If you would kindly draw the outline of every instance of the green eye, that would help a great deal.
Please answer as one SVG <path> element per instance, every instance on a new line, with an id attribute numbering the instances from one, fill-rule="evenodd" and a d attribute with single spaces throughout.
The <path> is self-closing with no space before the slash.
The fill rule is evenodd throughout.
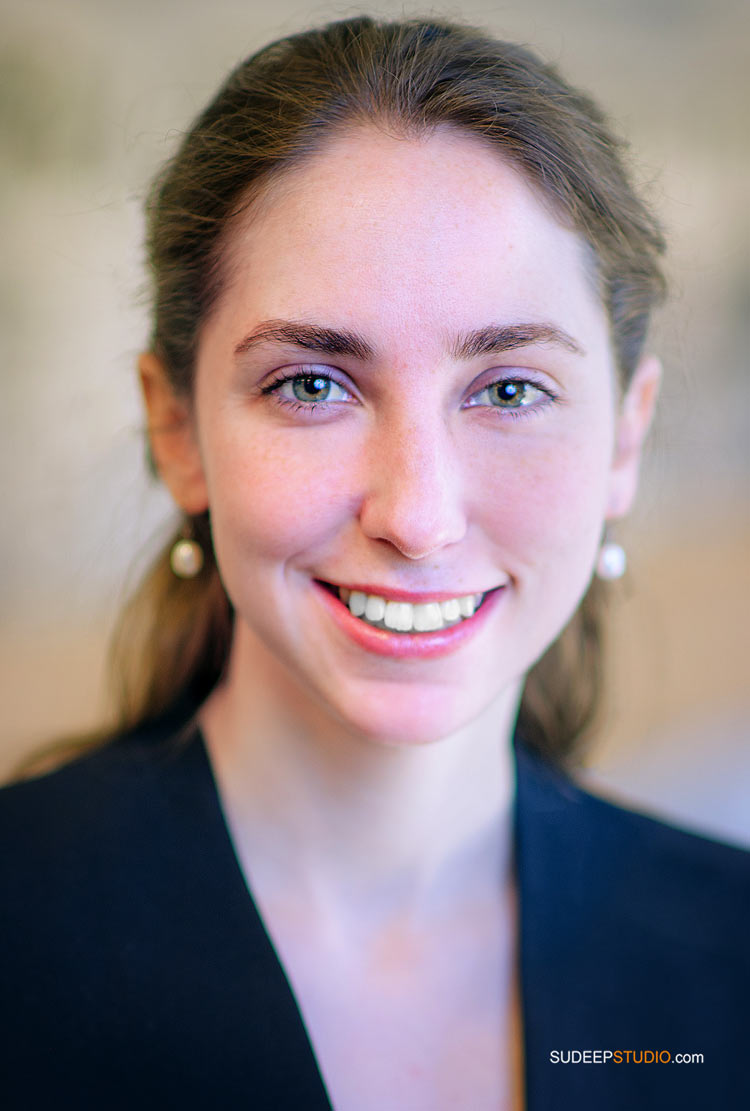
<path id="1" fill-rule="evenodd" d="M 290 375 L 263 388 L 263 393 L 275 395 L 279 402 L 296 405 L 298 409 L 309 407 L 313 409 L 316 403 L 337 402 L 351 402 L 353 398 L 349 391 L 329 375 L 316 373 Z"/>
<path id="2" fill-rule="evenodd" d="M 297 401 L 308 402 L 324 401 L 328 399 L 334 384 L 331 379 L 321 376 L 295 377 L 291 382 L 292 392 Z"/>
<path id="3" fill-rule="evenodd" d="M 528 382 L 521 380 L 507 380 L 495 383 L 482 392 L 487 394 L 489 404 L 502 408 L 520 408 L 534 403 L 541 396 L 542 391 Z"/>
<path id="4" fill-rule="evenodd" d="M 524 378 L 507 378 L 489 384 L 471 396 L 465 403 L 465 407 L 479 407 L 493 409 L 497 412 L 503 412 L 509 415 L 526 416 L 555 400 L 554 395 L 546 388 L 539 386 Z"/>

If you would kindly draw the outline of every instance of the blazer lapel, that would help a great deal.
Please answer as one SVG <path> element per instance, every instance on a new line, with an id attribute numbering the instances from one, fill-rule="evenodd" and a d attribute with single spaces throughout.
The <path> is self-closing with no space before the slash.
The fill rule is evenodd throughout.
<path id="1" fill-rule="evenodd" d="M 709 884 L 700 858 L 712 854 L 714 846 L 592 796 L 519 745 L 516 750 L 517 784 L 515 827 L 515 862 L 519 895 L 520 969 L 527 1111 L 554 1111 L 575 1106 L 576 1111 L 630 1111 L 634 1108 L 717 1106 L 718 1093 L 735 1091 L 730 1074 L 736 1066 L 726 1044 L 731 1004 L 725 954 L 714 946 L 721 929 L 708 933 L 704 922 L 721 915 Z M 702 1066 L 660 1064 L 646 1056 L 639 1062 L 597 1060 L 593 1053 L 617 1050 L 640 1054 L 699 1052 L 706 1056 Z M 567 1063 L 565 1054 L 590 1051 L 590 1059 Z"/>

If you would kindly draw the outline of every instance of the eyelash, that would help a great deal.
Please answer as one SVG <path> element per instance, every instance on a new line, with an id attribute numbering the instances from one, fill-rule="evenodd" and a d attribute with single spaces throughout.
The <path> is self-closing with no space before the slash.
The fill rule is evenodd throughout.
<path id="1" fill-rule="evenodd" d="M 480 395 L 496 386 L 515 384 L 532 388 L 544 396 L 539 400 L 526 405 L 521 405 L 516 408 L 473 404 L 465 407 L 472 408 L 479 408 L 497 415 L 498 419 L 507 420 L 517 420 L 533 418 L 541 409 L 559 401 L 559 396 L 546 386 L 530 377 L 514 376 L 496 378 L 474 392 L 471 397 Z"/>
<path id="2" fill-rule="evenodd" d="M 309 403 L 282 397 L 279 391 L 284 384 L 308 378 L 320 378 L 333 383 L 346 392 L 351 394 L 350 390 L 334 376 L 330 372 L 315 374 L 313 367 L 306 367 L 294 373 L 283 374 L 261 387 L 260 394 L 272 396 L 275 403 L 292 412 L 303 412 L 310 415 L 318 408 L 326 410 L 331 406 L 342 402 L 313 401 Z M 544 395 L 544 399 L 538 402 L 516 408 L 505 408 L 489 405 L 469 405 L 468 408 L 480 408 L 494 412 L 504 420 L 525 419 L 532 417 L 539 409 L 559 401 L 559 396 L 547 387 L 530 377 L 511 376 L 495 379 L 474 392 L 471 397 L 481 394 L 495 386 L 516 383 L 523 386 L 531 387 Z"/>
<path id="3" fill-rule="evenodd" d="M 332 382 L 347 393 L 351 394 L 350 390 L 329 372 L 325 373 L 315 373 L 315 368 L 312 366 L 299 369 L 296 373 L 289 373 L 280 375 L 262 387 L 260 391 L 262 395 L 272 395 L 275 402 L 279 405 L 293 412 L 303 412 L 310 414 L 319 407 L 326 409 L 333 403 L 324 401 L 306 403 L 282 397 L 279 392 L 282 386 L 287 383 L 310 378 L 317 378 Z"/>

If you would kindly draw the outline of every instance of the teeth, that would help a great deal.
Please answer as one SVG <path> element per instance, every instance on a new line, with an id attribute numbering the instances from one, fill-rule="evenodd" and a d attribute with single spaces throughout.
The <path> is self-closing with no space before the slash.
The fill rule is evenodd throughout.
<path id="1" fill-rule="evenodd" d="M 387 609 L 386 603 L 383 598 L 376 596 L 367 596 L 364 612 L 365 617 L 370 623 L 375 623 L 383 620 Z"/>
<path id="2" fill-rule="evenodd" d="M 361 617 L 365 612 L 367 597 L 363 592 L 353 591 L 350 595 L 348 601 L 348 605 L 352 614 L 357 617 Z M 347 601 L 343 597 L 341 601 Z"/>
<path id="3" fill-rule="evenodd" d="M 414 627 L 417 632 L 432 631 L 442 628 L 444 624 L 444 620 L 450 620 L 443 614 L 441 604 L 435 603 L 429 603 L 425 604 L 419 604 L 414 606 Z"/>
<path id="4" fill-rule="evenodd" d="M 372 625 L 403 633 L 436 631 L 473 615 L 483 600 L 482 593 L 452 598 L 440 603 L 434 602 L 414 605 L 406 602 L 389 601 L 382 597 L 340 587 L 339 597 L 348 607 L 353 616 L 357 617 Z"/>
<path id="5" fill-rule="evenodd" d="M 407 632 L 413 628 L 414 608 L 410 603 L 390 602 L 389 600 L 385 606 L 383 619 L 387 627 L 396 631 Z M 371 599 L 380 602 L 382 599 Z"/>
<path id="6" fill-rule="evenodd" d="M 451 599 L 440 604 L 440 610 L 443 620 L 447 622 L 452 621 L 456 621 L 461 616 L 460 609 L 460 603 L 458 599 Z"/>
<path id="7" fill-rule="evenodd" d="M 465 618 L 471 617 L 474 614 L 476 606 L 476 595 L 470 595 L 458 599 L 459 608 L 461 616 Z"/>

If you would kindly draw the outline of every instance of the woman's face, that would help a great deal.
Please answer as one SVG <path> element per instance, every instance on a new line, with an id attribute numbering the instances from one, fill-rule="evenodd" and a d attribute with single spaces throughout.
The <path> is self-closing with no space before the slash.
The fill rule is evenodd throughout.
<path id="1" fill-rule="evenodd" d="M 226 258 L 227 286 L 201 337 L 188 453 L 192 452 L 187 491 L 172 486 L 184 507 L 210 509 L 218 565 L 236 612 L 236 644 L 267 647 L 280 663 L 292 697 L 309 696 L 351 727 L 390 743 L 428 742 L 465 725 L 494 703 L 516 697 L 522 677 L 569 620 L 589 582 L 605 518 L 623 512 L 632 493 L 637 463 L 627 429 L 618 431 L 615 382 L 607 325 L 578 237 L 561 226 L 522 178 L 492 150 L 470 136 L 446 130 L 421 140 L 397 139 L 372 129 L 345 135 L 284 179 L 235 227 Z M 485 597 L 473 619 L 466 600 L 476 594 Z"/>

